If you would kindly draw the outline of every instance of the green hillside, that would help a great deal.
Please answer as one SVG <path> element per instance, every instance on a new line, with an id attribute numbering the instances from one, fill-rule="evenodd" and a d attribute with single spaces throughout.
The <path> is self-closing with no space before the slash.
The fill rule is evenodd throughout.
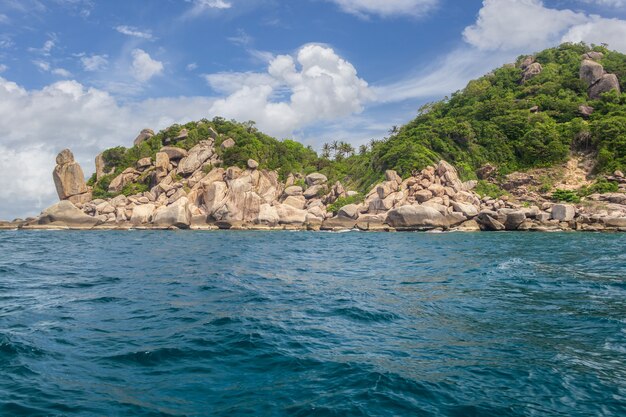
<path id="1" fill-rule="evenodd" d="M 391 131 L 390 136 L 361 147 L 357 152 L 349 145 L 341 142 L 325 145 L 322 156 L 292 140 L 279 141 L 258 131 L 253 122 L 239 123 L 218 118 L 189 123 L 183 126 L 175 125 L 160 132 L 139 146 L 128 149 L 120 147 L 105 151 L 104 156 L 108 168 L 116 171 L 96 184 L 95 191 L 103 196 L 111 179 L 142 157 L 153 156 L 171 138 L 184 128 L 188 130 L 188 138 L 174 145 L 188 149 L 209 135 L 209 127 L 221 134 L 215 145 L 228 137 L 235 139 L 236 146 L 220 152 L 225 166 L 235 165 L 244 166 L 249 158 L 257 160 L 262 168 L 277 169 L 283 178 L 292 173 L 324 172 L 332 181 L 340 180 L 353 188 L 363 191 L 382 178 L 386 169 L 395 169 L 403 177 L 443 158 L 455 165 L 465 179 L 475 178 L 477 169 L 487 163 L 496 166 L 500 174 L 538 167 L 547 167 L 566 161 L 571 151 L 582 151 L 597 154 L 597 172 L 609 172 L 617 169 L 626 170 L 626 95 L 611 91 L 594 100 L 589 98 L 588 87 L 580 78 L 579 73 L 584 54 L 593 51 L 604 54 L 597 61 L 604 66 L 605 71 L 618 76 L 623 92 L 626 88 L 626 56 L 601 46 L 590 47 L 583 44 L 566 44 L 540 52 L 533 57 L 543 68 L 540 74 L 524 81 L 521 64 L 526 57 L 520 57 L 516 65 L 506 65 L 468 84 L 466 88 L 441 101 L 423 106 L 414 120 L 402 127 Z M 590 116 L 583 116 L 578 108 L 584 105 L 595 109 Z"/>

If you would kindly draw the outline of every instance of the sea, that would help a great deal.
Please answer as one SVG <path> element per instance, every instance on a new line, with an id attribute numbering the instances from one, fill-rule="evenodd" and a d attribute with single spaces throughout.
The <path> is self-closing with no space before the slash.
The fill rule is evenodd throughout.
<path id="1" fill-rule="evenodd" d="M 1 231 L 0 236 L 0 416 L 568 416 L 626 416 L 626 234 L 558 233 L 342 233 L 235 231 Z"/>

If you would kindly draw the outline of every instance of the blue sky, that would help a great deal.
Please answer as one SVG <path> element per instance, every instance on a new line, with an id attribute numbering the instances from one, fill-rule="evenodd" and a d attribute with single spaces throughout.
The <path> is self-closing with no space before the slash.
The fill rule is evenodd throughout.
<path id="1" fill-rule="evenodd" d="M 567 41 L 607 42 L 612 48 L 626 52 L 626 0 L 578 0 L 568 1 L 510 0 L 461 1 L 439 0 L 0 0 L 0 165 L 0 219 L 37 213 L 56 199 L 51 174 L 56 153 L 67 146 L 73 150 L 88 176 L 93 170 L 93 157 L 110 146 L 129 145 L 142 127 L 160 129 L 172 123 L 219 116 L 255 121 L 262 130 L 280 138 L 293 137 L 319 150 L 322 143 L 335 139 L 349 141 L 357 145 L 385 135 L 389 127 L 410 121 L 422 104 L 442 98 L 463 87 L 468 81 L 525 54 Z"/>

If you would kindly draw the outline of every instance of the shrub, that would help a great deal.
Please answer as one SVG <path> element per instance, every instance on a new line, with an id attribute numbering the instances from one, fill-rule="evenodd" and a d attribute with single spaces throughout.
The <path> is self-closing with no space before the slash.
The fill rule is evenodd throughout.
<path id="1" fill-rule="evenodd" d="M 482 197 L 487 197 L 498 198 L 502 196 L 507 194 L 507 192 L 495 184 L 493 184 L 483 180 L 479 180 L 477 185 L 474 190 L 474 191 Z"/>
<path id="2" fill-rule="evenodd" d="M 327 211 L 331 212 L 335 214 L 343 207 L 350 204 L 356 204 L 360 203 L 364 200 L 364 196 L 361 194 L 359 194 L 354 196 L 341 198 L 338 199 L 333 203 L 327 206 Z"/>
<path id="3" fill-rule="evenodd" d="M 559 202 L 580 203 L 581 200 L 579 195 L 575 191 L 558 189 L 552 194 L 552 200 Z"/>

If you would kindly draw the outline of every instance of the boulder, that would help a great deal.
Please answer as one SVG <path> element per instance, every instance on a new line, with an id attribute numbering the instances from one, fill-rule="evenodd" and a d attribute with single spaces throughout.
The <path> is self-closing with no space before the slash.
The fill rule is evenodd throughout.
<path id="1" fill-rule="evenodd" d="M 326 185 L 325 185 L 319 184 L 321 185 L 316 185 L 309 187 L 305 192 L 304 190 L 303 196 L 307 199 L 312 199 L 316 197 L 319 197 L 325 193 L 327 189 Z"/>
<path id="2" fill-rule="evenodd" d="M 588 52 L 583 55 L 583 59 L 587 59 L 597 61 L 603 58 L 604 56 L 605 55 L 601 52 L 592 51 Z"/>
<path id="3" fill-rule="evenodd" d="M 420 203 L 424 203 L 433 198 L 433 194 L 431 191 L 427 190 L 419 190 L 421 191 L 417 191 L 414 195 L 414 198 Z"/>
<path id="4" fill-rule="evenodd" d="M 605 74 L 600 80 L 590 87 L 589 92 L 589 97 L 592 99 L 598 99 L 605 93 L 613 90 L 621 93 L 619 81 L 615 74 Z"/>
<path id="5" fill-rule="evenodd" d="M 284 191 L 284 195 L 289 196 L 299 196 L 303 195 L 303 191 L 302 187 L 298 186 L 288 186 Z"/>
<path id="6" fill-rule="evenodd" d="M 108 191 L 114 193 L 121 192 L 124 187 L 128 184 L 134 182 L 141 174 L 132 168 L 128 168 L 122 172 L 122 173 L 112 180 L 109 186 Z"/>
<path id="7" fill-rule="evenodd" d="M 137 169 L 141 170 L 151 166 L 152 162 L 150 157 L 146 157 L 146 158 L 139 159 L 136 164 Z"/>
<path id="8" fill-rule="evenodd" d="M 602 217 L 602 222 L 606 227 L 621 228 L 626 228 L 626 217 L 604 217 L 603 219 Z"/>
<path id="9" fill-rule="evenodd" d="M 566 204 L 557 204 L 552 207 L 551 216 L 552 219 L 564 222 L 567 222 L 573 220 L 576 214 L 576 210 L 574 206 Z"/>
<path id="10" fill-rule="evenodd" d="M 79 164 L 75 162 L 73 154 L 69 149 L 65 149 L 57 155 L 56 160 L 57 164 L 53 172 L 53 178 L 59 199 L 62 200 L 66 200 L 73 196 L 88 193 L 89 189 L 87 187 L 83 171 Z"/>
<path id="11" fill-rule="evenodd" d="M 353 229 L 356 225 L 356 220 L 350 218 L 344 217 L 338 217 L 340 216 L 324 220 L 321 226 L 321 230 L 337 231 L 344 230 L 349 230 Z"/>
<path id="12" fill-rule="evenodd" d="M 221 145 L 221 149 L 224 150 L 234 147 L 236 145 L 235 141 L 231 138 L 228 138 L 224 140 Z"/>
<path id="13" fill-rule="evenodd" d="M 275 207 L 280 220 L 279 219 L 279 223 L 285 225 L 303 225 L 306 221 L 307 211 L 297 209 L 291 206 L 283 204 L 277 204 Z"/>
<path id="14" fill-rule="evenodd" d="M 461 213 L 465 216 L 469 218 L 472 218 L 478 215 L 479 212 L 477 208 L 473 205 L 468 203 L 464 203 L 452 201 L 451 204 L 454 210 L 455 211 Z"/>
<path id="15" fill-rule="evenodd" d="M 392 170 L 387 170 L 385 173 L 386 182 L 387 181 L 391 181 L 395 182 L 399 185 L 402 184 L 402 178 L 398 175 L 396 171 Z"/>
<path id="16" fill-rule="evenodd" d="M 211 215 L 219 208 L 224 204 L 227 195 L 228 189 L 227 184 L 222 181 L 213 181 L 205 187 L 205 191 L 203 197 L 205 208 L 207 213 Z"/>
<path id="17" fill-rule="evenodd" d="M 468 232 L 476 232 L 481 230 L 479 225 L 476 221 L 476 220 L 471 219 L 473 220 L 468 220 L 464 222 L 455 228 L 455 230 L 459 231 Z"/>
<path id="18" fill-rule="evenodd" d="M 501 231 L 506 229 L 505 225 L 498 220 L 493 217 L 498 214 L 490 212 L 486 212 L 482 211 L 484 212 L 479 213 L 476 219 L 482 230 L 493 231 Z"/>
<path id="19" fill-rule="evenodd" d="M 170 160 L 167 152 L 159 152 L 156 154 L 155 161 L 156 175 L 157 183 L 161 182 L 167 175 L 170 164 Z"/>
<path id="20" fill-rule="evenodd" d="M 102 222 L 98 219 L 86 214 L 69 201 L 62 201 L 43 211 L 38 220 L 38 224 L 42 225 L 46 225 L 50 223 L 61 223 L 71 228 L 91 228 Z"/>
<path id="21" fill-rule="evenodd" d="M 580 107 L 579 105 L 579 112 L 582 116 L 586 118 L 590 117 L 593 113 L 594 112 L 594 108 L 590 106 L 585 105 L 581 105 Z"/>
<path id="22" fill-rule="evenodd" d="M 304 209 L 306 205 L 306 201 L 305 197 L 301 196 L 288 196 L 282 203 L 282 204 L 290 206 L 300 210 Z"/>
<path id="23" fill-rule="evenodd" d="M 252 159 L 249 159 L 247 162 L 248 169 L 255 170 L 259 167 L 259 163 L 256 161 Z"/>
<path id="24" fill-rule="evenodd" d="M 169 206 L 165 206 L 159 207 L 154 213 L 152 224 L 157 227 L 164 228 L 175 227 L 183 229 L 189 228 L 191 217 L 188 206 L 188 201 L 186 197 L 183 197 L 173 204 Z"/>
<path id="25" fill-rule="evenodd" d="M 597 82 L 602 78 L 605 73 L 603 66 L 600 64 L 591 60 L 584 60 L 581 65 L 579 73 L 580 79 L 585 82 L 587 86 L 591 86 Z"/>
<path id="26" fill-rule="evenodd" d="M 327 182 L 327 177 L 324 175 L 320 173 L 313 173 L 308 175 L 307 175 L 305 179 L 306 184 L 310 187 L 312 186 L 324 184 Z"/>
<path id="27" fill-rule="evenodd" d="M 95 160 L 96 176 L 96 180 L 98 181 L 104 176 L 109 174 L 105 172 L 106 166 L 106 164 L 104 158 L 103 153 L 101 153 L 96 156 Z"/>
<path id="28" fill-rule="evenodd" d="M 146 141 L 155 135 L 154 131 L 151 129 L 143 129 L 136 138 L 133 142 L 134 146 L 138 146 L 142 143 Z"/>
<path id="29" fill-rule="evenodd" d="M 132 215 L 130 219 L 131 223 L 135 225 L 146 224 L 151 223 L 153 215 L 156 207 L 152 204 L 146 204 L 144 205 L 140 205 L 133 208 Z"/>
<path id="30" fill-rule="evenodd" d="M 542 73 L 543 69 L 542 65 L 538 62 L 534 62 L 524 69 L 522 75 L 522 82 L 525 82 L 529 80 Z"/>
<path id="31" fill-rule="evenodd" d="M 275 226 L 279 223 L 280 219 L 278 212 L 275 207 L 274 207 L 269 204 L 265 203 L 260 205 L 259 214 L 256 220 L 257 225 L 258 224 L 270 226 Z"/>
<path id="32" fill-rule="evenodd" d="M 176 147 L 170 146 L 166 146 L 162 148 L 161 148 L 160 152 L 166 153 L 170 161 L 171 160 L 180 160 L 188 156 L 188 152 L 184 149 Z"/>
<path id="33" fill-rule="evenodd" d="M 523 211 L 515 211 L 507 214 L 505 223 L 504 223 L 506 230 L 517 230 L 522 223 L 526 220 L 526 213 Z"/>
<path id="34" fill-rule="evenodd" d="M 448 222 L 442 214 L 433 208 L 423 206 L 407 205 L 389 211 L 386 220 L 387 224 L 397 229 L 414 230 L 427 230 L 437 228 L 448 228 Z"/>
<path id="35" fill-rule="evenodd" d="M 340 217 L 352 219 L 356 220 L 359 216 L 359 206 L 355 204 L 349 204 L 339 209 L 337 216 Z"/>
<path id="36" fill-rule="evenodd" d="M 212 142 L 208 141 L 201 141 L 189 151 L 187 156 L 182 159 L 177 168 L 178 173 L 184 176 L 188 176 L 200 168 L 213 154 L 213 149 Z"/>

